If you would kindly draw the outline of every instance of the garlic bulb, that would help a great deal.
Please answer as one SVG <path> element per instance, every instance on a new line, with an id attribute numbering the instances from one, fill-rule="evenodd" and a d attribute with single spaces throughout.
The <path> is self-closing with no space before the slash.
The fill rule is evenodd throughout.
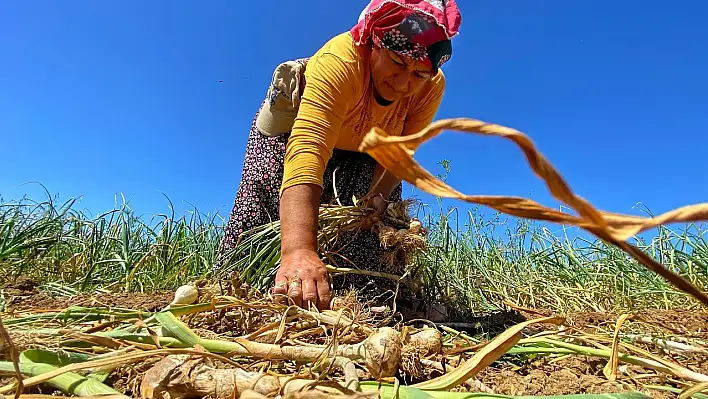
<path id="1" fill-rule="evenodd" d="M 424 329 L 407 337 L 407 343 L 415 346 L 421 357 L 425 357 L 436 354 L 441 353 L 442 349 L 442 334 L 437 329 L 425 328 Z"/>
<path id="2" fill-rule="evenodd" d="M 420 234 L 422 231 L 422 223 L 416 219 L 412 219 L 410 222 L 409 227 L 409 231 L 414 234 Z"/>
<path id="3" fill-rule="evenodd" d="M 184 285 L 175 290 L 175 296 L 173 300 L 170 304 L 170 306 L 178 306 L 189 305 L 193 303 L 197 300 L 198 294 L 197 288 L 192 285 Z"/>

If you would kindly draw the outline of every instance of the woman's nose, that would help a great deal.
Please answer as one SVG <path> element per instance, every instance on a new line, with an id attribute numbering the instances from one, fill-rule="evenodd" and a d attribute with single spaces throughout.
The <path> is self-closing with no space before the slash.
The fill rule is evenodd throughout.
<path id="1" fill-rule="evenodd" d="M 405 73 L 399 73 L 394 76 L 394 87 L 399 91 L 403 92 L 407 91 L 409 79 L 409 75 L 406 71 Z"/>

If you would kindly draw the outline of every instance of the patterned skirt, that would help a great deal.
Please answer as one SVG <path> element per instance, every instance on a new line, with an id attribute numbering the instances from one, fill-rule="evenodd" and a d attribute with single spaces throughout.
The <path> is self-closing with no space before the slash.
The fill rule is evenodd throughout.
<path id="1" fill-rule="evenodd" d="M 284 159 L 289 133 L 273 137 L 263 135 L 256 127 L 257 114 L 253 120 L 246 148 L 243 170 L 241 179 L 227 226 L 219 250 L 219 255 L 234 248 L 240 234 L 253 228 L 279 219 L 279 191 L 283 177 Z M 331 204 L 335 202 L 334 180 L 339 202 L 343 205 L 353 205 L 352 197 L 362 198 L 369 191 L 376 165 L 376 161 L 368 154 L 334 149 L 333 154 L 326 167 L 324 175 L 324 186 L 321 203 Z M 391 261 L 383 262 L 385 251 L 376 233 L 365 230 L 355 232 L 342 234 L 338 239 L 338 244 L 337 259 L 327 261 L 334 266 L 363 269 L 398 275 L 402 275 L 404 263 L 391 265 Z M 332 280 L 334 292 L 339 293 L 352 288 L 356 289 L 360 299 L 388 304 L 397 288 L 397 283 L 391 279 L 348 274 L 335 276 Z M 402 201 L 402 188 L 400 184 L 392 191 L 389 201 Z M 403 283 L 398 288 L 399 300 L 408 291 Z M 222 262 L 218 254 L 213 271 L 218 271 Z"/>

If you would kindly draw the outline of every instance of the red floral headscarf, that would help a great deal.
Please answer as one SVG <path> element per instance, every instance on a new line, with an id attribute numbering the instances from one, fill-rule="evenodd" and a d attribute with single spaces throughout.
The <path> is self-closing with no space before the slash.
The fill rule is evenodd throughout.
<path id="1" fill-rule="evenodd" d="M 458 30 L 461 22 L 461 15 L 454 0 L 371 0 L 368 6 L 362 11 L 357 25 L 350 30 L 356 45 L 361 45 L 371 40 L 375 44 L 404 56 L 410 57 L 416 60 L 422 61 L 436 72 L 441 65 L 450 59 L 452 52 L 451 39 L 458 34 Z"/>

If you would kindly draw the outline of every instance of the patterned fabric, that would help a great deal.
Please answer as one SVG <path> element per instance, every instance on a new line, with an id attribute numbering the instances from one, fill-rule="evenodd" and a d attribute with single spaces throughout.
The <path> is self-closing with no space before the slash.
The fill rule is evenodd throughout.
<path id="1" fill-rule="evenodd" d="M 461 16 L 454 0 L 372 0 L 362 13 L 357 24 L 351 30 L 355 43 L 359 45 L 366 43 L 370 40 L 378 46 L 388 49 L 401 55 L 423 62 L 435 71 L 442 65 L 449 60 L 452 54 L 451 39 L 457 35 L 461 20 Z"/>
<path id="2" fill-rule="evenodd" d="M 234 248 L 240 234 L 253 228 L 279 219 L 279 188 L 283 177 L 285 152 L 290 133 L 271 137 L 262 134 L 256 126 L 257 114 L 252 124 L 246 148 L 242 176 L 213 270 L 218 271 L 222 265 L 221 255 Z M 333 180 L 336 181 L 339 200 L 343 205 L 353 205 L 352 198 L 355 194 L 359 199 L 368 193 L 377 162 L 367 154 L 335 149 L 324 174 L 324 187 L 321 203 L 333 203 L 335 199 Z M 390 266 L 381 260 L 385 253 L 376 234 L 369 231 L 342 234 L 339 239 L 337 253 L 327 263 L 341 267 L 356 267 L 367 270 L 402 275 L 404 264 Z M 396 287 L 395 282 L 389 279 L 355 275 L 342 275 L 333 277 L 334 291 L 340 291 L 355 287 L 367 300 L 384 297 L 381 303 L 385 303 L 392 298 Z M 400 183 L 389 197 L 390 201 L 401 201 L 402 192 Z"/>

